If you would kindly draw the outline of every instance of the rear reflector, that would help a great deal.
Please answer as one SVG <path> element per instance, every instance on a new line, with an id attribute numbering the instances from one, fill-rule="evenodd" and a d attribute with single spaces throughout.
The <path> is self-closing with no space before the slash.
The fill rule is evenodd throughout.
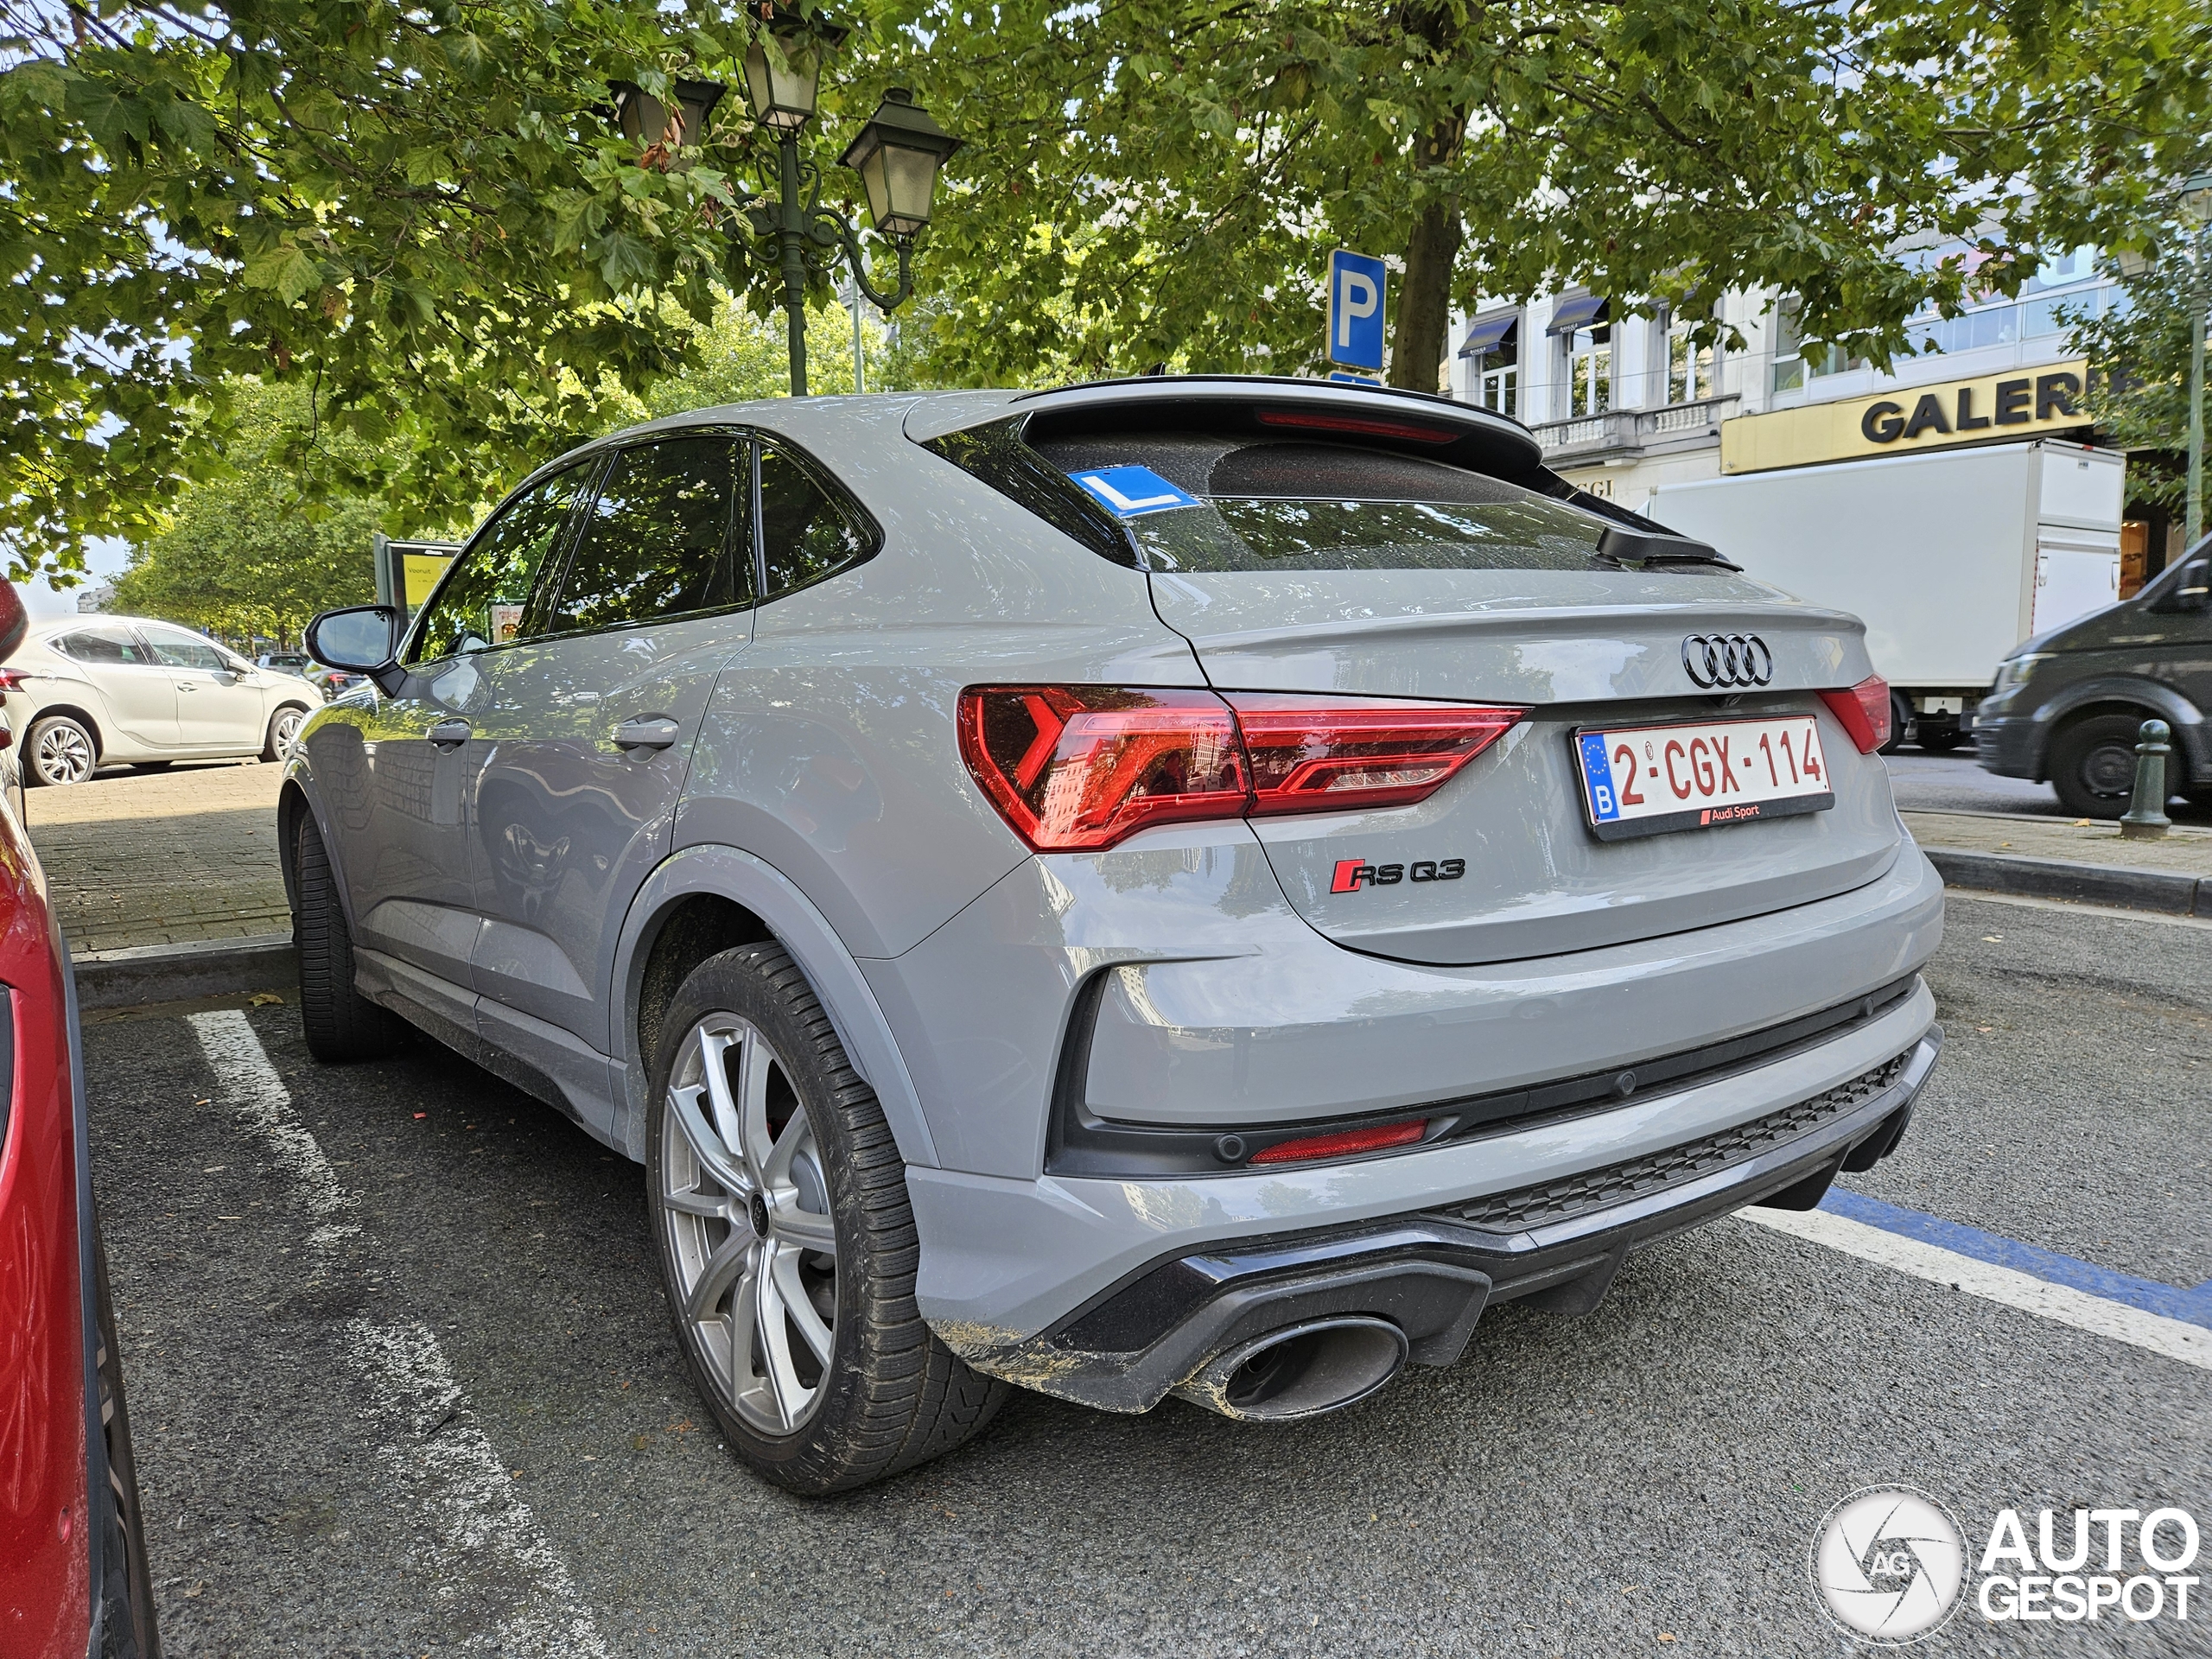
<path id="1" fill-rule="evenodd" d="M 970 687 L 961 694 L 957 727 L 962 755 L 978 784 L 1015 833 L 1037 851 L 1097 850 L 1153 824 L 1240 817 L 1395 807 L 1423 800 L 1527 714 L 1525 709 L 1355 698 L 1085 686 Z"/>
<path id="2" fill-rule="evenodd" d="M 1414 1121 L 1301 1138 L 1273 1145 L 1253 1155 L 1249 1163 L 1255 1165 L 1279 1164 L 1341 1157 L 1418 1143 L 1427 1129 L 1427 1120 Z"/>
<path id="3" fill-rule="evenodd" d="M 1848 690 L 1827 690 L 1819 694 L 1863 754 L 1875 753 L 1890 741 L 1892 727 L 1892 707 L 1889 685 L 1878 676 L 1870 676 Z"/>

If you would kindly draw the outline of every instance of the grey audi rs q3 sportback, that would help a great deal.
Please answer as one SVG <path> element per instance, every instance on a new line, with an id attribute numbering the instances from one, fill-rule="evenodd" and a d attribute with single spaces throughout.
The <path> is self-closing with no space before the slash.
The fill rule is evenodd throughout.
<path id="1" fill-rule="evenodd" d="M 767 1478 L 816 1494 L 880 1478 L 957 1446 L 990 1420 L 1009 1382 L 1115 1412 L 1143 1412 L 1171 1393 L 1238 1419 L 1294 1419 L 1353 1403 L 1412 1363 L 1452 1363 L 1486 1306 L 1516 1298 L 1569 1315 L 1593 1307 L 1635 1248 L 1751 1204 L 1801 1209 L 1896 1145 L 1941 1042 L 1920 969 L 1940 942 L 1942 887 L 1895 812 L 1881 760 L 1890 704 L 1853 618 L 1803 605 L 1549 474 L 1523 428 L 1445 399 L 1285 379 L 1160 378 L 1058 390 L 779 401 L 699 411 L 588 444 L 531 475 L 493 513 L 410 623 L 374 607 L 325 614 L 308 635 L 319 660 L 370 677 L 314 715 L 290 763 L 279 810 L 311 1049 L 326 1061 L 380 1054 L 407 1023 L 431 1033 L 645 1166 L 647 1201 L 683 1358 L 734 1447 Z"/>

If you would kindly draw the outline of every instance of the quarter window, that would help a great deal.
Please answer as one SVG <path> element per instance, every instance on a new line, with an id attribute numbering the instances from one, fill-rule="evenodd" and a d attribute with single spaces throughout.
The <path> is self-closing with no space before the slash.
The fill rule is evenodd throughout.
<path id="1" fill-rule="evenodd" d="M 562 543 L 574 505 L 594 468 L 588 462 L 556 474 L 512 503 L 479 532 L 454 563 L 423 612 L 408 657 L 409 663 L 434 662 L 461 652 L 477 651 L 543 632 L 529 610 L 539 570 Z"/>
<path id="2" fill-rule="evenodd" d="M 873 536 L 854 505 L 836 497 L 798 458 L 771 442 L 763 444 L 760 464 L 761 543 L 766 580 L 765 592 L 769 598 L 819 580 L 870 556 L 874 550 Z"/>
<path id="3" fill-rule="evenodd" d="M 752 591 L 747 479 L 747 452 L 744 441 L 723 435 L 704 435 L 635 447 L 619 452 L 589 511 L 544 630 L 550 632 L 588 631 L 665 620 L 749 603 Z"/>
<path id="4" fill-rule="evenodd" d="M 81 630 L 55 639 L 54 647 L 75 661 L 96 664 L 159 665 L 150 649 L 128 629 L 111 625 Z"/>

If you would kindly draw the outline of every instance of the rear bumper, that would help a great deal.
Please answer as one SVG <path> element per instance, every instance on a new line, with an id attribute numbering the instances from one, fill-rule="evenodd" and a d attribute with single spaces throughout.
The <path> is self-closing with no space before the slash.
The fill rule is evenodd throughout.
<path id="1" fill-rule="evenodd" d="M 1796 1134 L 1739 1128 L 1732 1160 L 1726 1134 L 1676 1149 L 1672 1170 L 1665 1156 L 1465 1205 L 1389 1218 L 1357 1228 L 1255 1240 L 1174 1256 L 1152 1265 L 1033 1338 L 1007 1344 L 978 1340 L 973 1329 L 945 1332 L 972 1365 L 1014 1382 L 1104 1410 L 1144 1412 L 1221 1352 L 1266 1333 L 1329 1315 L 1363 1314 L 1389 1319 L 1407 1333 L 1414 1362 L 1443 1365 L 1457 1360 L 1487 1306 L 1529 1296 L 1556 1312 L 1578 1315 L 1596 1306 L 1630 1252 L 1745 1206 L 1811 1209 L 1840 1169 L 1866 1169 L 1894 1147 L 1935 1065 L 1942 1034 L 1932 1027 L 1906 1051 L 1835 1090 L 1770 1116 L 1786 1128 L 1793 1113 L 1807 1124 Z M 1606 1203 L 1609 1184 L 1625 1195 Z"/>

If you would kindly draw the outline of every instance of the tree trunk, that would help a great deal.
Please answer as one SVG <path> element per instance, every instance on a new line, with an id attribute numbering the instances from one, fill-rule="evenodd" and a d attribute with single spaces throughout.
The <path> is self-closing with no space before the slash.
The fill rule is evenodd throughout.
<path id="1" fill-rule="evenodd" d="M 1399 284 L 1393 349 L 1388 380 L 1392 386 L 1434 393 L 1443 380 L 1439 369 L 1446 352 L 1452 271 L 1465 233 L 1455 196 L 1431 200 L 1414 219 L 1404 257 L 1404 272 Z M 1457 149 L 1465 121 L 1456 114 L 1424 132 L 1415 151 L 1415 164 L 1423 170 L 1447 164 Z"/>

